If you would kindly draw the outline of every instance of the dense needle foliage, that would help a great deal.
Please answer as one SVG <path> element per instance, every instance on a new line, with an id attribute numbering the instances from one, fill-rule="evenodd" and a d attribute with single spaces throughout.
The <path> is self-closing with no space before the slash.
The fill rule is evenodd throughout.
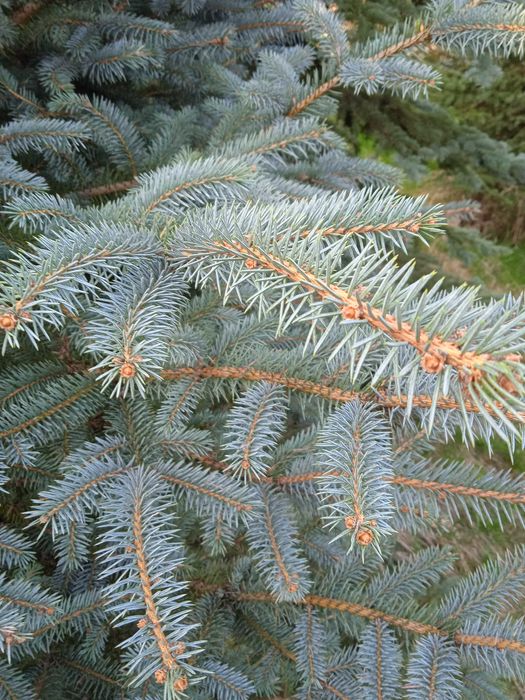
<path id="1" fill-rule="evenodd" d="M 419 279 L 396 256 L 410 257 L 414 244 L 446 232 L 446 208 L 399 194 L 400 171 L 386 164 L 352 157 L 330 125 L 340 89 L 420 100 L 441 83 L 439 72 L 421 59 L 428 45 L 465 56 L 522 56 L 525 45 L 524 6 L 516 3 L 435 0 L 417 17 L 360 43 L 335 9 L 315 0 L 279 2 L 251 0 L 141 0 L 93 2 L 0 2 L 0 188 L 2 192 L 0 422 L 2 509 L 0 529 L 0 699 L 94 698 L 228 700 L 294 698 L 313 700 L 477 700 L 509 698 L 525 679 L 525 622 L 519 615 L 525 589 L 525 550 L 512 542 L 525 517 L 525 478 L 515 473 L 442 456 L 446 442 L 504 441 L 512 454 L 525 439 L 525 305 L 523 297 L 480 300 L 476 288 L 445 288 L 435 274 Z M 462 577 L 454 565 L 462 544 L 442 545 L 460 519 L 474 528 L 482 524 L 502 528 L 508 548 Z"/>

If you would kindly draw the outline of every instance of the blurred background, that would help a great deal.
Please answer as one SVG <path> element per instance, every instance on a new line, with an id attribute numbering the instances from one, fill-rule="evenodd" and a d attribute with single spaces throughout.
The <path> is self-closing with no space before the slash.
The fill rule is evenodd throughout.
<path id="1" fill-rule="evenodd" d="M 520 293 L 525 287 L 525 64 L 517 58 L 497 63 L 487 58 L 471 63 L 447 55 L 433 47 L 424 53 L 426 62 L 438 64 L 444 79 L 440 90 L 431 90 L 429 100 L 412 101 L 387 94 L 372 96 L 345 91 L 337 127 L 350 143 L 357 155 L 376 158 L 401 167 L 406 174 L 404 189 L 407 194 L 425 192 L 436 202 L 471 200 L 471 205 L 459 206 L 450 212 L 448 236 L 437 240 L 428 251 L 421 244 L 418 253 L 420 269 L 438 267 L 454 283 L 465 280 L 482 285 L 485 294 Z M 357 40 L 367 38 L 377 30 L 406 19 L 421 16 L 424 4 L 405 0 L 339 0 L 337 9 L 347 17 L 349 33 Z"/>

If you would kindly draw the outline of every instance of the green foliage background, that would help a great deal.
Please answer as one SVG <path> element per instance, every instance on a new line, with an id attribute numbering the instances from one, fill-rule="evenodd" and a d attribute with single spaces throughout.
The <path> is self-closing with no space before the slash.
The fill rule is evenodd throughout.
<path id="1" fill-rule="evenodd" d="M 439 264 L 443 271 L 455 281 L 464 279 L 485 286 L 488 293 L 521 292 L 525 286 L 525 73 L 522 60 L 511 59 L 496 65 L 484 60 L 470 68 L 465 61 L 435 53 L 428 56 L 429 63 L 439 64 L 444 79 L 442 90 L 431 92 L 429 101 L 409 101 L 386 93 L 376 96 L 358 95 L 348 90 L 343 97 L 339 127 L 359 155 L 402 165 L 408 174 L 404 189 L 409 195 L 428 191 L 436 201 L 471 199 L 480 203 L 480 209 L 471 223 L 482 232 L 487 245 L 476 250 L 464 232 L 451 230 L 447 244 L 442 239 L 434 244 L 433 256 L 428 257 L 424 248 L 420 249 L 420 266 L 426 269 Z M 420 4 L 406 0 L 365 3 L 355 0 L 347 0 L 338 4 L 347 17 L 352 18 L 351 29 L 361 41 L 379 28 L 418 14 L 421 10 Z M 501 244 L 500 248 L 492 248 L 490 241 Z"/>

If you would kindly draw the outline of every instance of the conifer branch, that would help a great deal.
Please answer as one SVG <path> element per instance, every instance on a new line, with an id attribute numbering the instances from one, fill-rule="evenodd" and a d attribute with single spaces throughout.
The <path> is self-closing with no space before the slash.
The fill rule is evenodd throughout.
<path id="1" fill-rule="evenodd" d="M 113 120 L 99 108 L 89 100 L 86 99 L 81 101 L 81 110 L 95 117 L 110 130 L 120 144 L 124 152 L 129 163 L 131 173 L 134 178 L 138 175 L 138 166 L 137 164 L 131 148 L 121 130 Z"/>
<path id="2" fill-rule="evenodd" d="M 485 363 L 492 358 L 486 353 L 462 352 L 460 347 L 455 343 L 430 336 L 422 329 L 417 331 L 407 322 L 399 323 L 397 318 L 390 314 L 386 314 L 380 309 L 371 308 L 357 297 L 332 284 L 321 281 L 312 274 L 291 263 L 272 254 L 265 252 L 253 245 L 249 246 L 238 243 L 230 243 L 226 241 L 217 241 L 213 244 L 226 255 L 246 260 L 250 269 L 261 268 L 267 270 L 298 284 L 322 300 L 326 300 L 337 305 L 343 319 L 357 319 L 365 321 L 372 327 L 388 335 L 394 340 L 409 344 L 417 350 L 422 356 L 423 367 L 432 372 L 438 371 L 433 367 L 443 362 L 461 370 L 466 370 L 477 375 Z"/>
<path id="3" fill-rule="evenodd" d="M 381 620 L 392 626 L 397 627 L 408 632 L 420 635 L 437 635 L 443 637 L 451 637 L 457 645 L 469 645 L 514 651 L 520 654 L 525 654 L 525 643 L 520 641 L 496 636 L 464 634 L 460 632 L 450 633 L 434 625 L 390 614 L 390 613 L 347 601 L 335 599 L 318 595 L 306 595 L 303 600 L 295 601 L 295 604 L 308 605 L 322 609 L 334 610 L 351 614 L 369 620 Z M 235 600 L 276 604 L 276 598 L 269 593 L 259 592 L 237 591 L 229 593 Z"/>
<path id="4" fill-rule="evenodd" d="M 269 540 L 278 569 L 279 573 L 278 576 L 282 577 L 285 587 L 292 593 L 298 590 L 298 585 L 296 581 L 296 577 L 293 572 L 289 572 L 280 550 L 272 520 L 272 514 L 270 510 L 267 494 L 263 495 L 264 513 L 264 518 L 269 537 Z"/>
<path id="5" fill-rule="evenodd" d="M 282 373 L 272 372 L 246 367 L 204 365 L 163 370 L 161 374 L 162 378 L 169 381 L 177 380 L 184 377 L 193 377 L 225 379 L 236 379 L 246 381 L 266 381 L 283 386 L 292 391 L 313 395 L 331 401 L 345 403 L 356 399 L 365 403 L 374 403 L 389 408 L 404 408 L 410 404 L 417 408 L 430 409 L 435 404 L 437 408 L 453 411 L 461 410 L 461 404 L 456 400 L 450 397 L 440 397 L 434 402 L 433 396 L 416 395 L 412 397 L 390 395 L 381 389 L 373 392 L 343 390 L 326 383 L 314 382 L 300 378 L 289 377 Z M 481 407 L 465 398 L 462 403 L 467 411 L 476 414 L 481 412 Z M 525 413 L 517 415 L 511 412 L 506 412 L 501 406 L 501 409 L 510 420 L 517 420 L 525 423 Z M 498 412 L 488 405 L 483 405 L 483 410 L 492 415 L 497 416 Z"/>
<path id="6" fill-rule="evenodd" d="M 505 501 L 514 504 L 525 504 L 525 494 L 484 489 L 456 484 L 439 482 L 407 477 L 402 475 L 396 475 L 388 479 L 391 483 L 414 489 L 427 490 L 435 492 L 439 495 L 454 494 L 454 495 L 479 498 L 500 501 Z"/>
<path id="7" fill-rule="evenodd" d="M 175 187 L 164 192 L 147 206 L 145 210 L 145 214 L 148 214 L 164 202 L 170 199 L 174 195 L 186 190 L 196 187 L 196 188 L 211 185 L 235 182 L 237 180 L 236 176 L 226 175 L 221 176 L 213 176 L 202 178 L 192 181 L 185 182 Z"/>
<path id="8" fill-rule="evenodd" d="M 322 84 L 316 87 L 309 95 L 293 105 L 292 108 L 288 111 L 287 116 L 291 118 L 295 117 L 306 109 L 318 99 L 340 85 L 340 76 L 334 76 L 334 77 Z"/>
<path id="9" fill-rule="evenodd" d="M 46 116 L 51 116 L 52 113 L 48 112 L 40 105 L 35 101 L 31 99 L 26 95 L 24 95 L 13 87 L 4 79 L 2 79 L 2 75 L 0 72 L 0 87 L 14 98 L 36 110 L 38 112 Z"/>
<path id="10" fill-rule="evenodd" d="M 52 621 L 46 624 L 31 630 L 30 637 L 28 641 L 39 638 L 49 632 L 54 632 L 59 633 L 61 627 L 66 627 L 69 623 L 78 621 L 84 616 L 88 616 L 92 613 L 99 613 L 103 612 L 109 601 L 105 598 L 92 595 L 86 604 L 78 606 L 72 605 L 72 609 L 54 617 Z"/>
<path id="11" fill-rule="evenodd" d="M 133 538 L 137 565 L 146 611 L 146 616 L 150 622 L 152 627 L 152 632 L 160 652 L 163 665 L 169 672 L 178 665 L 176 659 L 171 650 L 169 642 L 163 631 L 161 621 L 159 617 L 153 593 L 152 582 L 148 568 L 148 564 L 144 548 L 142 515 L 142 499 L 136 498 L 133 508 Z"/>
<path id="12" fill-rule="evenodd" d="M 347 613 L 370 620 L 382 620 L 393 626 L 420 635 L 433 634 L 449 635 L 444 632 L 434 625 L 421 622 L 407 618 L 393 615 L 383 611 L 347 601 L 335 599 L 318 595 L 306 595 L 300 604 Z M 239 591 L 231 594 L 237 600 L 276 604 L 276 600 L 270 593 Z"/>
<path id="13" fill-rule="evenodd" d="M 76 196 L 90 198 L 114 194 L 127 191 L 137 186 L 139 180 L 135 179 L 118 182 L 115 182 L 104 185 L 95 186 L 75 192 Z"/>
<path id="14" fill-rule="evenodd" d="M 436 494 L 438 498 L 444 499 L 449 495 L 465 498 L 481 499 L 487 501 L 507 503 L 513 505 L 525 505 L 525 492 L 488 489 L 457 483 L 450 483 L 410 477 L 399 474 L 395 474 L 391 476 L 384 477 L 384 481 L 393 485 L 425 492 Z M 285 488 L 291 488 L 305 484 L 316 484 L 322 479 L 334 479 L 351 476 L 351 472 L 330 468 L 275 476 L 269 475 L 259 477 L 257 481 Z M 213 455 L 187 454 L 194 461 L 205 465 L 219 471 L 227 471 L 228 465 Z"/>
<path id="15" fill-rule="evenodd" d="M 102 474 L 84 484 L 71 494 L 62 502 L 56 505 L 39 518 L 40 522 L 45 525 L 64 509 L 68 508 L 88 491 L 99 487 L 103 482 L 121 475 L 127 471 L 130 467 L 121 467 Z M 96 457 L 102 457 L 117 449 L 117 446 L 110 446 Z"/>
<path id="16" fill-rule="evenodd" d="M 12 382 L 14 386 L 5 393 L 2 391 L 0 395 L 0 404 L 4 405 L 17 396 L 26 392 L 39 385 L 57 377 L 61 376 L 66 373 L 66 368 L 59 365 L 51 366 L 42 366 L 43 373 L 39 376 L 35 376 L 37 368 L 34 364 L 25 370 L 30 370 L 30 375 L 31 379 L 27 381 L 20 381 L 22 372 L 20 367 L 17 368 L 16 377 L 20 383 L 15 384 L 16 379 L 14 375 Z"/>
<path id="17" fill-rule="evenodd" d="M 168 483 L 180 487 L 184 490 L 194 491 L 201 495 L 214 500 L 229 507 L 239 512 L 249 512 L 253 511 L 253 505 L 249 503 L 245 503 L 240 500 L 229 497 L 220 492 L 183 479 L 173 474 L 162 474 L 161 478 Z M 205 465 L 208 460 L 202 460 Z"/>
<path id="18" fill-rule="evenodd" d="M 0 439 L 2 439 L 23 432 L 52 417 L 64 411 L 84 397 L 94 391 L 96 387 L 95 383 L 86 383 L 61 401 L 51 406 L 38 414 L 27 419 L 0 432 Z"/>
<path id="19" fill-rule="evenodd" d="M 60 658 L 60 663 L 81 673 L 92 677 L 106 684 L 117 687 L 121 689 L 125 688 L 124 684 L 120 681 L 105 674 L 101 673 L 90 667 L 72 659 Z"/>
<path id="20" fill-rule="evenodd" d="M 430 40 L 434 31 L 430 28 L 426 28 L 422 26 L 419 30 L 410 36 L 403 39 L 366 58 L 370 61 L 375 61 L 391 57 L 401 52 L 423 44 Z"/>

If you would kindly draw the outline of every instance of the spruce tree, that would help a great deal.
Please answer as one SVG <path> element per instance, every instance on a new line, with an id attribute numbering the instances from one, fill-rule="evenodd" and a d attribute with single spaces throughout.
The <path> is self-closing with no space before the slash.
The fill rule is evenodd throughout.
<path id="1" fill-rule="evenodd" d="M 1 69 L 0 184 L 3 192 L 0 309 L 3 355 L 0 368 L 2 521 L 0 528 L 0 698 L 90 698 L 230 700 L 301 698 L 312 700 L 437 700 L 510 698 L 525 679 L 525 622 L 519 615 L 525 589 L 524 549 L 515 543 L 524 520 L 525 481 L 522 475 L 443 456 L 442 446 L 454 439 L 468 446 L 502 440 L 513 453 L 525 439 L 525 299 L 507 296 L 482 302 L 473 287 L 444 288 L 438 276 L 414 277 L 412 265 L 397 262 L 419 242 L 446 232 L 443 208 L 398 193 L 400 174 L 394 167 L 349 156 L 344 140 L 330 127 L 340 87 L 371 93 L 387 90 L 408 98 L 424 96 L 440 75 L 421 61 L 416 49 L 425 42 L 465 55 L 523 55 L 525 18 L 522 4 L 438 0 L 427 7 L 422 22 L 404 24 L 359 44 L 349 42 L 344 20 L 318 0 L 279 2 L 251 0 L 131 0 L 127 2 L 3 2 L 0 27 Z M 506 548 L 463 576 L 455 565 L 462 543 L 442 544 L 461 520 L 475 529 L 481 524 L 501 527 Z"/>

